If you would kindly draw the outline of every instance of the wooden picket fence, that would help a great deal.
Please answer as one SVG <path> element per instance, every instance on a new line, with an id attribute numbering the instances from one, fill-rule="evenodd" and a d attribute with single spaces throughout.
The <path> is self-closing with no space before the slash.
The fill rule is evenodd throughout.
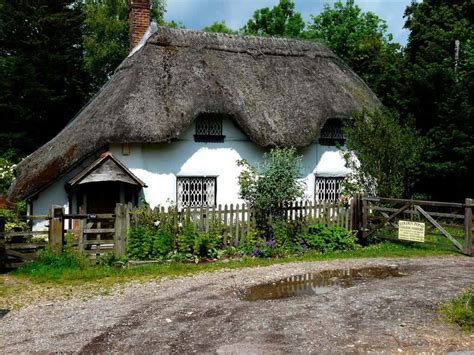
<path id="1" fill-rule="evenodd" d="M 198 231 L 208 232 L 212 223 L 218 223 L 224 227 L 224 244 L 238 246 L 242 244 L 245 240 L 248 232 L 255 228 L 256 224 L 255 215 L 255 211 L 246 204 L 228 204 L 222 205 L 220 204 L 216 206 L 188 207 L 183 208 L 171 207 L 156 207 L 152 213 L 158 223 L 161 221 L 172 219 L 174 224 L 183 224 L 191 221 Z M 306 201 L 290 203 L 280 206 L 283 213 L 283 220 L 290 221 L 295 221 L 300 220 L 309 223 L 320 223 L 324 225 L 335 225 L 350 230 L 352 229 L 352 215 L 350 207 L 344 207 L 338 204 L 326 203 L 325 204 Z"/>
<path id="2" fill-rule="evenodd" d="M 0 267 L 15 267 L 20 265 L 24 262 L 35 258 L 38 251 L 48 246 L 57 250 L 61 250 L 67 247 L 75 248 L 84 254 L 88 255 L 92 263 L 96 262 L 99 256 L 112 251 L 117 258 L 126 254 L 128 231 L 135 212 L 130 205 L 122 204 L 117 204 L 113 214 L 87 214 L 83 213 L 67 214 L 61 206 L 53 205 L 48 215 L 24 217 L 30 222 L 42 220 L 47 222 L 43 231 L 13 231 L 5 232 L 5 221 L 0 219 Z M 192 222 L 197 230 L 207 232 L 213 223 L 218 223 L 224 227 L 224 244 L 238 246 L 244 242 L 248 233 L 256 227 L 255 212 L 245 204 L 230 204 L 210 207 L 184 208 L 168 207 L 170 208 L 157 207 L 152 211 L 157 221 L 171 219 L 174 224 Z M 353 224 L 351 208 L 346 208 L 336 204 L 322 204 L 306 201 L 282 205 L 283 219 L 290 221 L 304 221 L 308 223 L 320 223 L 326 225 L 336 225 L 351 230 Z M 43 236 L 44 241 L 33 241 L 34 237 Z"/>

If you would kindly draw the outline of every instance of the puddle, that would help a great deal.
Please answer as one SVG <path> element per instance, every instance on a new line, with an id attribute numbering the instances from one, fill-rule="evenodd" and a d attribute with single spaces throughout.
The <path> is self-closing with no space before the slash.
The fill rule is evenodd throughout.
<path id="1" fill-rule="evenodd" d="M 8 313 L 10 311 L 7 309 L 0 309 L 0 319 Z"/>
<path id="2" fill-rule="evenodd" d="M 352 269 L 327 270 L 320 272 L 294 276 L 275 282 L 266 284 L 262 284 L 251 287 L 247 290 L 243 298 L 244 300 L 251 301 L 277 299 L 306 295 L 316 295 L 328 293 L 337 288 L 347 288 L 364 282 L 371 279 L 381 279 L 391 277 L 399 277 L 407 275 L 406 269 L 402 269 L 395 265 L 383 267 L 372 267 Z"/>

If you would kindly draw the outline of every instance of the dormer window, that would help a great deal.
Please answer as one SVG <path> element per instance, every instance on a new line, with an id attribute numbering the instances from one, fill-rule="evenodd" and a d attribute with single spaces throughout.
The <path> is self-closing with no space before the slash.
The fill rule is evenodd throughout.
<path id="1" fill-rule="evenodd" d="M 342 123 L 340 119 L 328 119 L 325 124 L 321 130 L 319 141 L 320 144 L 325 145 L 334 145 L 339 144 L 343 145 L 346 139 L 344 135 L 342 127 Z"/>
<path id="2" fill-rule="evenodd" d="M 223 120 L 221 115 L 215 114 L 202 114 L 197 117 L 196 122 L 196 129 L 194 137 L 195 142 L 211 142 L 216 143 L 223 142 L 225 138 L 222 128 L 223 124 Z"/>

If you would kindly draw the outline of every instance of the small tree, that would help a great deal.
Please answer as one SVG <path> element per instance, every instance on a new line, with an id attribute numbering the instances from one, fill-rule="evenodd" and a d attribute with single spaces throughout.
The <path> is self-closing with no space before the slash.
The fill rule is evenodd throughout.
<path id="1" fill-rule="evenodd" d="M 303 196 L 303 185 L 298 179 L 300 173 L 302 161 L 302 157 L 297 154 L 296 149 L 292 148 L 275 148 L 268 153 L 264 154 L 263 164 L 254 167 L 244 160 L 238 161 L 238 165 L 245 168 L 239 175 L 240 197 L 248 202 L 255 210 L 259 229 L 265 228 L 267 220 L 270 215 L 276 217 L 280 216 L 280 212 L 279 208 L 283 203 L 293 201 Z"/>
<path id="2" fill-rule="evenodd" d="M 397 116 L 389 111 L 370 113 L 365 112 L 354 114 L 353 118 L 345 122 L 344 132 L 347 138 L 347 146 L 342 148 L 347 167 L 351 169 L 352 173 L 348 180 L 350 182 L 356 182 L 364 191 L 373 192 L 380 196 L 389 197 L 404 197 L 409 195 L 419 174 L 420 167 L 424 145 L 424 141 L 414 129 L 399 124 Z"/>

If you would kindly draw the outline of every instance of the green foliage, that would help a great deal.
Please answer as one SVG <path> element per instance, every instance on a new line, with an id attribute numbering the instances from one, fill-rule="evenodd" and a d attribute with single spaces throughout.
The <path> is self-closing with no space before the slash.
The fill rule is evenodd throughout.
<path id="1" fill-rule="evenodd" d="M 470 1 L 453 0 L 448 2 L 438 1 L 413 2 L 406 10 L 406 27 L 410 32 L 405 53 L 407 72 L 404 80 L 407 89 L 402 93 L 407 102 L 400 111 L 404 117 L 414 116 L 417 128 L 429 139 L 429 150 L 423 165 L 423 175 L 417 187 L 418 191 L 443 200 L 461 200 L 474 194 L 474 142 L 472 138 L 474 134 L 474 70 L 473 61 L 474 23 L 472 19 L 474 4 Z M 455 41 L 459 41 L 459 62 L 455 60 Z M 441 190 L 439 186 L 450 186 Z"/>
<path id="2" fill-rule="evenodd" d="M 129 53 L 129 34 L 128 11 L 128 0 L 86 0 L 84 7 L 85 16 L 83 41 L 84 47 L 84 64 L 86 69 L 93 79 L 96 90 L 102 86 L 113 73 L 118 66 Z M 153 0 L 151 18 L 159 24 L 163 24 L 163 18 L 165 10 L 165 5 L 164 0 Z"/>
<path id="3" fill-rule="evenodd" d="M 448 321 L 458 324 L 461 328 L 467 331 L 474 331 L 474 286 L 471 286 L 462 294 L 449 302 L 445 303 L 441 309 Z"/>
<path id="4" fill-rule="evenodd" d="M 356 240 L 352 233 L 341 227 L 333 226 L 325 226 L 321 224 L 313 224 L 308 229 L 308 233 L 302 236 L 302 244 L 309 249 L 325 253 L 341 250 L 353 250 L 357 248 Z"/>
<path id="5" fill-rule="evenodd" d="M 368 113 L 364 112 L 353 115 L 353 119 L 345 121 L 344 131 L 347 138 L 347 147 L 342 148 L 346 164 L 352 171 L 349 181 L 358 183 L 366 191 L 385 197 L 406 197 L 411 193 L 419 172 L 421 159 L 424 146 L 424 141 L 415 130 L 400 125 L 397 116 L 387 111 L 382 112 Z"/>
<path id="6" fill-rule="evenodd" d="M 244 160 L 238 161 L 238 165 L 243 167 L 238 179 L 240 190 L 240 197 L 248 202 L 251 207 L 255 209 L 259 227 L 265 227 L 267 218 L 271 215 L 277 216 L 279 212 L 279 205 L 296 200 L 303 195 L 303 185 L 298 179 L 300 175 L 302 159 L 294 148 L 276 148 L 265 154 L 264 155 L 263 163 L 259 166 L 253 166 Z"/>
<path id="7" fill-rule="evenodd" d="M 7 191 L 10 185 L 14 178 L 13 172 L 14 166 L 14 164 L 8 160 L 0 157 L 0 193 L 5 192 Z"/>
<path id="8" fill-rule="evenodd" d="M 170 260 L 181 261 L 190 260 L 199 261 L 200 258 L 205 258 L 209 257 L 214 258 L 222 256 L 223 242 L 222 238 L 224 229 L 222 225 L 216 221 L 209 221 L 209 228 L 208 232 L 201 232 L 197 230 L 192 222 L 188 221 L 184 223 L 177 223 L 173 214 L 177 211 L 172 209 L 170 214 L 161 213 L 159 209 L 152 210 L 148 208 L 141 208 L 135 210 L 133 214 L 133 222 L 134 226 L 129 232 L 128 249 L 127 253 L 131 259 L 146 260 Z"/>
<path id="9" fill-rule="evenodd" d="M 236 34 L 237 32 L 238 31 L 234 31 L 227 26 L 224 21 L 219 22 L 215 21 L 210 25 L 203 28 L 202 30 L 206 32 L 215 32 L 219 33 Z"/>
<path id="10" fill-rule="evenodd" d="M 29 274 L 40 273 L 57 270 L 78 269 L 82 270 L 87 268 L 90 263 L 87 257 L 74 250 L 71 248 L 67 248 L 62 252 L 55 251 L 49 248 L 46 248 L 38 252 L 38 258 L 34 261 L 25 263 L 19 267 L 18 273 Z"/>
<path id="11" fill-rule="evenodd" d="M 117 261 L 113 252 L 109 252 L 99 256 L 98 260 L 98 264 L 102 266 L 106 266 L 108 267 L 113 266 L 113 264 Z"/>
<path id="12" fill-rule="evenodd" d="M 400 45 L 392 42 L 393 37 L 387 30 L 387 23 L 372 12 L 364 12 L 356 5 L 354 0 L 348 0 L 344 3 L 338 0 L 334 4 L 332 9 L 328 3 L 320 14 L 311 16 L 312 20 L 304 34 L 305 38 L 321 41 L 326 44 L 354 70 L 357 74 L 363 78 L 382 100 L 385 104 L 392 105 L 399 90 L 396 79 L 400 77 L 400 72 L 403 55 L 400 49 Z"/>
<path id="13" fill-rule="evenodd" d="M 271 9 L 265 7 L 254 12 L 253 16 L 241 30 L 242 33 L 246 35 L 269 36 L 294 37 L 299 37 L 304 29 L 305 24 L 300 13 L 295 12 L 295 3 L 291 0 L 280 0 L 278 4 Z"/>
<path id="14" fill-rule="evenodd" d="M 0 134 L 0 156 L 15 162 L 54 136 L 72 118 L 87 99 L 90 92 L 90 79 L 84 69 L 82 58 L 83 50 L 82 40 L 83 20 L 82 2 L 73 0 L 58 0 L 53 2 L 45 0 L 31 1 L 8 1 L 2 0 L 0 4 L 0 114 L 2 120 Z"/>

